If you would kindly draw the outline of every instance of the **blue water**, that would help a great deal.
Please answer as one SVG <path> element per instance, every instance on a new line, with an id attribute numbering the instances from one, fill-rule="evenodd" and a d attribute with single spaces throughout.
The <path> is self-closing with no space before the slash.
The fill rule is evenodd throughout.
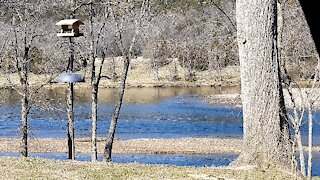
<path id="1" fill-rule="evenodd" d="M 157 89 L 156 96 L 154 92 L 151 99 L 146 94 L 144 97 L 144 90 L 140 90 L 142 94 L 131 93 L 129 97 L 132 101 L 124 103 L 116 133 L 116 138 L 126 139 L 147 138 L 170 138 L 193 137 L 210 137 L 241 138 L 243 133 L 242 122 L 242 108 L 214 105 L 206 102 L 202 97 L 198 91 L 179 91 L 166 96 L 166 88 L 162 89 Z M 29 120 L 30 132 L 30 137 L 35 138 L 66 138 L 67 126 L 67 116 L 64 104 L 60 102 L 53 101 L 53 107 L 49 110 L 41 106 L 32 109 Z M 219 155 L 215 154 L 211 155 L 145 155 L 133 154 L 129 155 L 120 154 L 113 156 L 115 162 L 123 163 L 130 162 L 137 162 L 149 164 L 174 164 L 180 166 L 214 166 L 227 165 L 238 156 L 236 155 Z M 0 137 L 19 137 L 20 118 L 21 106 L 14 99 L 1 104 L 0 111 Z M 75 103 L 75 133 L 76 137 L 90 137 L 91 129 L 91 116 L 90 98 L 78 98 Z M 99 137 L 106 137 L 110 122 L 112 112 L 115 104 L 107 99 L 103 99 L 99 104 L 99 117 L 97 133 Z M 320 145 L 320 127 L 319 122 L 320 116 L 320 112 L 314 112 L 314 145 Z M 313 165 L 313 176 L 320 176 L 320 153 L 316 152 L 314 156 Z M 31 154 L 31 156 L 36 156 L 57 159 L 67 159 L 67 154 Z M 302 137 L 305 145 L 307 141 L 307 122 L 302 125 Z M 89 155 L 81 154 L 76 159 L 86 161 L 90 159 Z M 18 156 L 18 154 L 12 153 L 0 153 L 0 155 L 13 156 Z M 52 97 L 55 99 L 61 99 L 58 97 Z"/>
<path id="2" fill-rule="evenodd" d="M 185 94 L 172 97 L 152 103 L 128 103 L 123 105 L 116 134 L 117 138 L 127 139 L 142 138 L 168 138 L 191 137 L 220 137 L 241 138 L 243 133 L 242 126 L 242 112 L 241 108 L 213 105 L 206 102 L 199 95 L 189 94 Z M 56 138 L 66 138 L 67 123 L 65 107 L 59 107 L 60 109 L 53 112 L 33 109 L 29 119 L 30 133 L 30 137 L 41 138 L 49 137 Z M 4 104 L 0 106 L 0 112 L 6 112 L 0 114 L 0 137 L 19 137 L 20 115 L 20 106 L 17 104 Z M 90 107 L 89 103 L 76 103 L 75 108 L 75 125 L 76 137 L 89 137 L 91 130 Z M 110 103 L 101 103 L 99 106 L 99 117 L 97 133 L 99 137 L 106 137 L 107 131 L 109 127 L 111 116 L 114 106 Z M 314 145 L 320 145 L 320 111 L 314 114 Z M 304 123 L 301 129 L 303 141 L 305 145 L 307 141 L 307 123 Z"/>
<path id="3" fill-rule="evenodd" d="M 220 154 L 198 155 L 190 155 L 168 154 L 113 154 L 112 161 L 116 163 L 134 163 L 134 162 L 146 164 L 163 164 L 167 165 L 188 166 L 202 167 L 207 166 L 227 166 L 239 156 L 236 154 Z M 68 153 L 31 153 L 29 157 L 37 157 L 50 159 L 63 160 L 68 160 Z M 91 161 L 91 156 L 88 154 L 76 154 L 76 160 L 81 161 Z M 17 153 L 0 153 L 0 156 L 5 156 L 18 157 L 21 155 Z M 98 155 L 98 161 L 102 161 L 102 155 Z"/>
<path id="4" fill-rule="evenodd" d="M 215 106 L 206 102 L 198 95 L 182 95 L 173 97 L 151 104 L 124 104 L 119 121 L 116 134 L 117 138 L 129 139 L 138 138 L 167 138 L 190 137 L 227 137 L 240 138 L 242 135 L 242 116 L 241 109 L 228 107 Z M 66 118 L 67 116 L 63 109 L 60 113 L 54 115 L 49 112 L 40 111 L 43 113 L 35 112 L 30 116 L 29 122 L 31 137 L 43 138 L 48 137 L 62 138 L 66 137 L 67 122 Z M 20 109 L 19 105 L 12 107 L 12 105 L 1 106 L 0 111 L 8 113 L 0 115 L 0 137 L 19 137 L 20 115 Z M 82 103 L 75 106 L 75 125 L 76 137 L 89 137 L 91 130 L 90 107 L 89 103 Z M 105 137 L 110 123 L 111 114 L 113 110 L 113 104 L 100 104 L 99 109 L 99 115 L 98 128 L 97 132 L 98 136 Z"/>

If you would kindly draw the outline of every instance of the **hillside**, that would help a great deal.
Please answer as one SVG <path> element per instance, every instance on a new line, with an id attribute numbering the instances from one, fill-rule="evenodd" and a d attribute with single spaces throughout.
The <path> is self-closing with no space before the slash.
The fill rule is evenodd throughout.
<path id="1" fill-rule="evenodd" d="M 236 37 L 235 8 L 235 0 L 200 1 L 196 0 L 158 0 L 153 2 L 147 18 L 143 19 L 143 26 L 133 50 L 133 57 L 144 57 L 149 62 L 136 61 L 147 69 L 136 68 L 137 64 L 132 65 L 129 79 L 129 83 L 134 85 L 141 84 L 190 84 L 219 85 L 223 81 L 235 78 L 239 82 L 239 75 L 235 75 L 238 71 L 232 72 L 239 64 Z M 54 25 L 58 20 L 68 18 L 74 6 L 72 1 L 37 0 L 23 4 L 18 2 L 2 4 L 0 19 L 0 68 L 2 72 L 8 74 L 15 73 L 22 67 L 16 67 L 14 59 L 16 55 L 23 59 L 25 41 L 29 45 L 28 62 L 30 72 L 37 75 L 42 75 L 61 72 L 67 67 L 69 55 L 69 46 L 66 40 L 56 37 L 56 33 L 59 29 Z M 296 0 L 290 0 L 283 4 L 280 16 L 283 20 L 280 26 L 280 41 L 281 59 L 287 70 L 288 74 L 283 76 L 289 76 L 299 81 L 313 78 L 315 67 L 317 63 L 315 49 L 305 20 L 301 9 Z M 115 25 L 112 18 L 108 18 L 110 13 L 107 6 L 103 4 L 95 4 L 94 9 L 95 15 L 93 19 L 96 54 L 101 60 L 103 52 L 108 58 L 120 56 L 121 53 L 116 36 Z M 87 6 L 83 6 L 75 11 L 75 17 L 84 21 L 85 25 L 82 30 L 86 36 L 75 39 L 75 70 L 84 72 L 90 68 L 90 54 L 89 11 Z M 135 15 L 125 14 L 118 17 L 123 19 L 123 38 L 122 42 L 127 49 L 132 36 L 132 29 Z M 132 6 L 134 12 L 138 12 L 138 7 Z M 85 1 L 76 1 L 77 5 L 85 3 Z M 115 66 L 109 63 L 107 67 Z M 14 32 L 16 28 L 16 39 Z M 116 72 L 118 77 L 120 72 Z M 27 41 L 23 40 L 25 36 Z"/>

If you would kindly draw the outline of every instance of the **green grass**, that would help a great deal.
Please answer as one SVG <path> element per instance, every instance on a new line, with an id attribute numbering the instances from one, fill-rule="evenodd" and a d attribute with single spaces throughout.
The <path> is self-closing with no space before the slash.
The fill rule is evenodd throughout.
<path id="1" fill-rule="evenodd" d="M 287 172 L 283 172 L 272 169 L 265 170 L 257 169 L 243 169 L 221 168 L 205 167 L 201 168 L 189 167 L 181 167 L 165 165 L 146 165 L 134 163 L 125 164 L 105 163 L 100 162 L 98 163 L 71 161 L 58 161 L 35 158 L 20 158 L 0 157 L 0 170 L 1 174 L 0 179 L 92 179 L 96 180 L 103 179 L 271 179 L 292 179 Z"/>

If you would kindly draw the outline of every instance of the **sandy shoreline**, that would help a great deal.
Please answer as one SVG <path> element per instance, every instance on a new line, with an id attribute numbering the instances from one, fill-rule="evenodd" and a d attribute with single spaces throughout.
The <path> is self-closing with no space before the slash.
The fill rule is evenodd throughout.
<path id="1" fill-rule="evenodd" d="M 129 140 L 115 139 L 113 153 L 128 154 L 212 154 L 233 153 L 238 154 L 241 152 L 243 143 L 241 139 L 215 138 L 173 138 L 169 139 L 131 139 Z M 29 139 L 29 152 L 38 153 L 67 153 L 67 140 L 60 138 L 35 138 L 33 139 Z M 0 152 L 19 152 L 19 145 L 20 139 L 16 138 L 0 138 Z M 89 154 L 91 151 L 91 143 L 90 139 L 80 138 L 76 140 L 76 153 L 82 153 Z M 103 153 L 105 143 L 105 139 L 98 139 L 98 153 Z M 314 147 L 314 151 L 320 151 L 320 147 Z"/>
<path id="2" fill-rule="evenodd" d="M 135 139 L 127 140 L 115 139 L 113 153 L 138 153 L 145 154 L 203 154 L 226 153 L 240 153 L 242 145 L 242 140 L 238 139 L 231 139 L 209 138 L 179 138 L 175 139 Z M 67 140 L 60 138 L 36 138 L 29 140 L 29 152 L 39 153 L 52 152 L 59 153 L 63 153 L 67 152 Z M 19 152 L 19 145 L 20 139 L 16 138 L 0 138 L 0 152 Z M 91 153 L 91 144 L 90 139 L 80 138 L 82 139 L 76 139 L 76 153 Z M 103 139 L 98 139 L 98 152 L 103 154 L 103 150 L 105 142 Z"/>

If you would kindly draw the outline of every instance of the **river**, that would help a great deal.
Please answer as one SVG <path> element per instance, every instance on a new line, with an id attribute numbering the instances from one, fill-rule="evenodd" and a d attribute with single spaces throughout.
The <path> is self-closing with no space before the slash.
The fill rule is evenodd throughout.
<path id="1" fill-rule="evenodd" d="M 238 107 L 220 105 L 208 103 L 204 96 L 215 94 L 229 94 L 240 92 L 240 87 L 217 88 L 209 87 L 195 87 L 193 88 L 130 88 L 126 92 L 124 103 L 116 133 L 116 138 L 126 139 L 147 138 L 170 138 L 193 137 L 212 137 L 235 138 L 242 138 L 243 131 L 242 124 L 242 110 Z M 39 96 L 36 105 L 31 111 L 29 122 L 30 128 L 30 136 L 36 138 L 66 138 L 67 124 L 67 117 L 65 103 L 66 88 L 56 88 L 43 91 Z M 226 165 L 235 159 L 237 155 L 230 154 L 222 155 L 197 155 L 193 156 L 187 155 L 136 155 L 116 155 L 115 162 L 131 162 L 135 161 L 143 163 L 152 163 L 201 166 L 222 165 Z M 20 113 L 20 106 L 17 93 L 12 90 L 2 90 L 0 113 L 0 137 L 19 137 Z M 76 87 L 75 110 L 75 137 L 90 137 L 91 123 L 90 90 Z M 97 133 L 100 138 L 106 136 L 117 93 L 117 89 L 101 89 L 99 95 L 99 116 Z M 314 143 L 320 145 L 320 127 L 318 119 L 320 119 L 320 112 L 315 112 Z M 66 159 L 66 154 L 33 154 L 33 156 L 45 157 L 59 159 Z M 314 161 L 316 166 L 313 175 L 320 176 L 320 170 L 319 153 L 315 153 Z M 305 124 L 302 128 L 304 142 L 306 142 L 307 128 Z M 89 160 L 89 155 L 79 155 L 78 160 Z M 15 156 L 17 154 L 3 153 L 1 155 Z"/>

